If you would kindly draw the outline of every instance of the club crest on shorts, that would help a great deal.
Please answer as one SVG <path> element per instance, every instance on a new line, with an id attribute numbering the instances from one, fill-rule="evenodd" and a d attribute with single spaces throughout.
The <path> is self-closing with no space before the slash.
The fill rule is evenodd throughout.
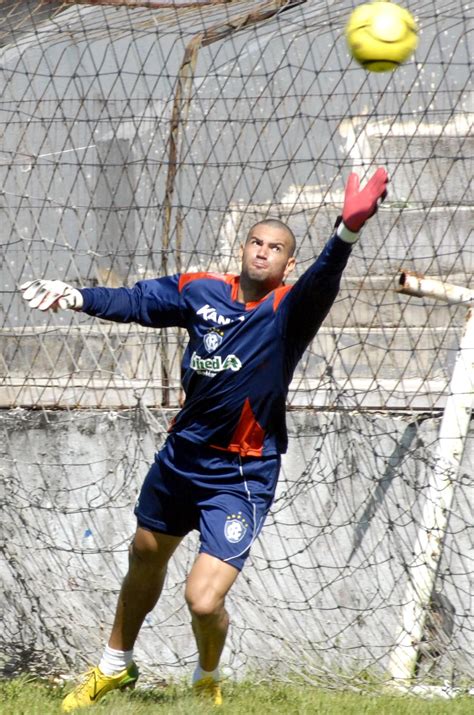
<path id="1" fill-rule="evenodd" d="M 245 518 L 243 517 L 241 511 L 236 514 L 228 515 L 224 526 L 224 534 L 226 539 L 231 543 L 239 543 L 244 537 L 249 525 Z"/>
<path id="2" fill-rule="evenodd" d="M 204 336 L 204 346 L 208 352 L 212 352 L 218 348 L 222 342 L 223 338 L 223 331 L 211 330 Z"/>

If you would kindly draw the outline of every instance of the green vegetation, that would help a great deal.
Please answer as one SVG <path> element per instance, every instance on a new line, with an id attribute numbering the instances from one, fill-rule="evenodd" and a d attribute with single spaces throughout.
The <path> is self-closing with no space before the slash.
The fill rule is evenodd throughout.
<path id="1" fill-rule="evenodd" d="M 248 682 L 237 684 L 228 682 L 223 686 L 224 706 L 218 710 L 219 715 L 462 715 L 473 711 L 474 701 L 472 697 L 464 696 L 449 701 L 440 699 L 426 700 L 408 696 L 371 695 L 352 692 L 329 692 L 306 685 L 287 685 L 276 682 L 253 684 Z M 182 685 L 173 685 L 165 688 L 119 693 L 111 693 L 93 708 L 81 711 L 100 715 L 202 715 L 217 711 L 213 707 L 197 701 L 188 688 Z M 65 691 L 63 688 L 30 678 L 24 677 L 0 681 L 0 714 L 5 715 L 51 715 L 60 713 L 60 703 Z"/>

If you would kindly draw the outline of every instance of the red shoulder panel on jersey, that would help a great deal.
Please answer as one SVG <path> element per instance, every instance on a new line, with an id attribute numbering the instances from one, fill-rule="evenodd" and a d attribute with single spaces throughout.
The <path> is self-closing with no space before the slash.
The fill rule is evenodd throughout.
<path id="1" fill-rule="evenodd" d="M 288 292 L 292 289 L 292 284 L 287 286 L 282 286 L 278 288 L 274 291 L 273 308 L 274 312 L 276 312 L 282 300 Z"/>
<path id="2" fill-rule="evenodd" d="M 181 274 L 178 283 L 178 288 L 180 293 L 186 285 L 191 282 L 195 280 L 205 279 L 209 279 L 218 280 L 228 284 L 234 284 L 237 276 L 230 274 L 223 274 L 208 272 L 196 272 L 192 273 Z"/>

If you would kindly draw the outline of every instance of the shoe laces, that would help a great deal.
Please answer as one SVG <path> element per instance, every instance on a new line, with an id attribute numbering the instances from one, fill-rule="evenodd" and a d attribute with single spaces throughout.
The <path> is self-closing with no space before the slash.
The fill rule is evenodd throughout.
<path id="1" fill-rule="evenodd" d="M 95 681 L 95 667 L 91 666 L 81 677 L 80 681 L 77 687 L 77 695 L 82 694 L 88 687 L 93 675 Z"/>

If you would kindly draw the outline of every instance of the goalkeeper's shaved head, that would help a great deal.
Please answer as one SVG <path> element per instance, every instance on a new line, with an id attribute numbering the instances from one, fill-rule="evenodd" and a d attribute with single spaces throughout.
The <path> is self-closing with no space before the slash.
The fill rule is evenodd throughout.
<path id="1" fill-rule="evenodd" d="M 266 225 L 283 230 L 287 235 L 289 239 L 288 249 L 290 257 L 294 255 L 296 248 L 296 239 L 292 231 L 289 226 L 279 219 L 270 217 L 257 222 L 250 229 L 247 236 L 247 240 L 251 237 L 252 233 L 257 226 Z"/>
<path id="2" fill-rule="evenodd" d="M 241 246 L 241 254 L 242 262 L 239 283 L 242 293 L 247 296 L 246 302 L 259 301 L 270 292 L 284 284 L 286 279 L 294 269 L 296 261 L 294 255 L 296 243 L 294 235 L 287 225 L 276 218 L 268 217 L 256 223 L 251 227 L 245 240 L 245 244 Z"/>

